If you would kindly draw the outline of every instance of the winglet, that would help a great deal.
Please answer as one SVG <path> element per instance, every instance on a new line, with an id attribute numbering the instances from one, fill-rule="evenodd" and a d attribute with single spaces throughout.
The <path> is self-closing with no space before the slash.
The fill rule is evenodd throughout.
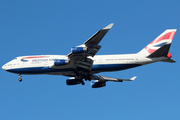
<path id="1" fill-rule="evenodd" d="M 112 23 L 110 24 L 104 28 L 102 29 L 111 29 L 114 24 L 115 23 Z"/>
<path id="2" fill-rule="evenodd" d="M 138 76 L 135 76 L 131 78 L 130 81 L 134 81 L 137 77 Z"/>

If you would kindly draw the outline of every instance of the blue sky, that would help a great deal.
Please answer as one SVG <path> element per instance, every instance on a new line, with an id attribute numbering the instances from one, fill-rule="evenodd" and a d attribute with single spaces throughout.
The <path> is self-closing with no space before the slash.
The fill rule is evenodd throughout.
<path id="1" fill-rule="evenodd" d="M 108 1 L 98 0 L 78 0 L 74 1 L 60 0 L 62 1 L 55 0 L 51 1 L 45 0 L 22 0 L 10 1 L 0 0 L 0 40 L 1 66 L 7 62 L 18 56 L 29 55 L 62 54 L 67 55 L 70 51 L 71 47 L 81 44 L 97 31 L 111 23 L 115 24 L 100 43 L 102 47 L 98 54 L 112 54 L 135 53 L 139 51 L 153 40 L 167 28 L 178 29 L 176 33 L 170 50 L 173 59 L 178 62 L 174 64 L 166 63 L 156 63 L 144 66 L 123 71 L 104 73 L 100 73 L 100 75 L 121 78 L 130 78 L 134 76 L 138 76 L 136 80 L 132 82 L 114 83 L 116 82 L 108 82 L 106 87 L 98 89 L 92 89 L 88 81 L 85 86 L 80 85 L 72 86 L 66 86 L 66 80 L 68 77 L 61 76 L 39 75 L 23 75 L 23 79 L 22 83 L 18 83 L 18 75 L 9 73 L 0 69 L 0 120 L 10 120 L 14 119 L 23 120 L 57 120 L 61 119 L 74 120 L 86 119 L 87 120 L 97 120 L 101 119 L 106 120 L 112 119 L 117 120 L 121 119 L 126 120 L 130 120 L 134 119 L 143 120 L 161 119 L 166 120 L 180 120 L 180 98 L 179 94 L 180 90 L 179 65 L 180 23 L 180 2 L 176 0 L 150 0 L 152 1 L 136 0 L 123 1 L 115 0 Z"/>

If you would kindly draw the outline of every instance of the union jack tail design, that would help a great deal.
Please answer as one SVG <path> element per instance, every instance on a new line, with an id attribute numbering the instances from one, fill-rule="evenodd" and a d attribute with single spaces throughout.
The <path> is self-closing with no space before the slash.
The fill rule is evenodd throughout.
<path id="1" fill-rule="evenodd" d="M 162 51 L 165 51 L 166 50 L 166 53 L 164 53 L 162 54 L 164 56 L 166 54 L 167 57 L 168 52 L 171 44 L 172 40 L 176 32 L 176 29 L 168 29 L 166 30 L 161 34 L 154 40 L 143 49 L 138 54 L 145 55 L 145 56 L 152 56 L 151 54 L 156 54 L 157 57 L 157 53 L 161 54 L 160 51 L 162 52 Z M 157 50 L 160 52 L 157 52 Z M 159 55 L 158 57 L 160 57 Z M 155 52 L 156 52 L 156 53 Z"/>

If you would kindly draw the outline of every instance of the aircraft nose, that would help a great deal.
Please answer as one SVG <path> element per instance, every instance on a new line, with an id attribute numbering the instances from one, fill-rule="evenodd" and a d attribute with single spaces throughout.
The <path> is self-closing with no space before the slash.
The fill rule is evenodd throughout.
<path id="1" fill-rule="evenodd" d="M 7 70 L 6 64 L 2 66 L 3 71 L 4 70 Z"/>

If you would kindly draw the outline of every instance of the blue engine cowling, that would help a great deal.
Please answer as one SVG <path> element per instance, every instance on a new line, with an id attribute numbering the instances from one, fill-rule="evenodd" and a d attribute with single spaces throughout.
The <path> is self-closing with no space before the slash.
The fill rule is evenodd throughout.
<path id="1" fill-rule="evenodd" d="M 69 85 L 76 85 L 81 83 L 81 80 L 73 78 L 70 78 L 66 80 L 66 84 Z"/>
<path id="2" fill-rule="evenodd" d="M 96 88 L 105 87 L 106 86 L 106 82 L 94 81 L 95 82 L 91 82 L 91 86 L 92 88 Z"/>
<path id="3" fill-rule="evenodd" d="M 55 59 L 54 62 L 55 67 L 56 66 L 60 66 L 64 65 L 69 64 L 69 60 L 59 59 Z"/>
<path id="4" fill-rule="evenodd" d="M 71 51 L 73 54 L 83 53 L 87 52 L 87 47 L 73 47 L 72 46 Z"/>

